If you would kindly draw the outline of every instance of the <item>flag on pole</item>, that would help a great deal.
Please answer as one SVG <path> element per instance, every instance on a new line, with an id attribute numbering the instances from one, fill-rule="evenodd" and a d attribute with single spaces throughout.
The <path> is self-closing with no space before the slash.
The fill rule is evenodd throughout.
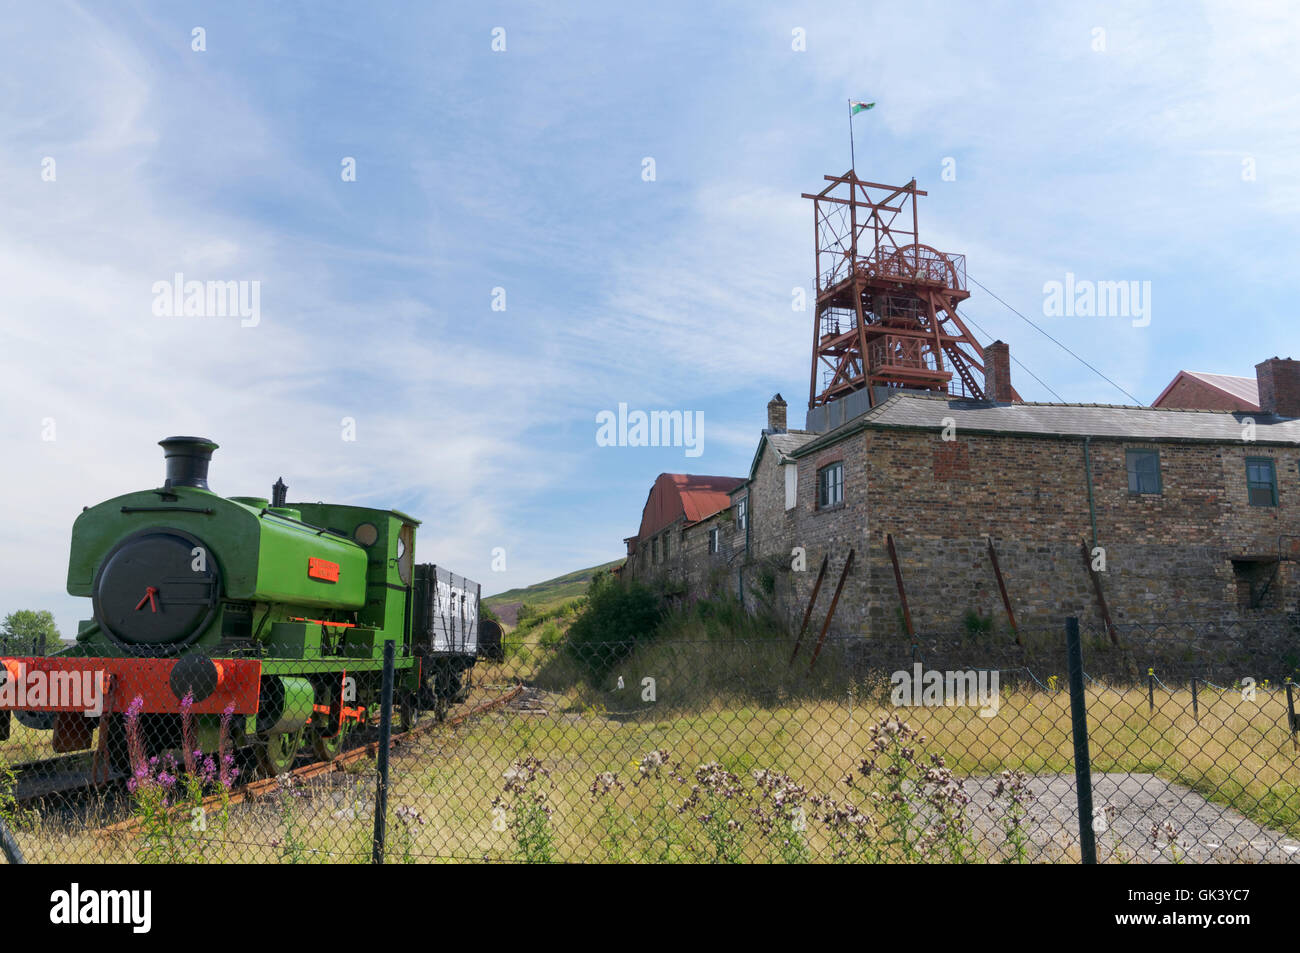
<path id="1" fill-rule="evenodd" d="M 855 115 L 860 112 L 872 109 L 875 105 L 875 102 L 865 103 L 866 102 L 851 101 L 851 115 Z"/>

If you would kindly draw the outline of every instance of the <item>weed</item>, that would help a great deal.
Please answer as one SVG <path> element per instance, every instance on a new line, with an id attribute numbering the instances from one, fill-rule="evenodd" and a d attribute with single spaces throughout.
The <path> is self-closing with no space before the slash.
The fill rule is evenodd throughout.
<path id="1" fill-rule="evenodd" d="M 716 863 L 739 863 L 742 859 L 742 839 L 744 824 L 738 817 L 750 797 L 737 776 L 715 761 L 696 767 L 693 777 L 694 781 L 687 797 L 677 808 L 677 814 L 693 816 L 703 828 L 709 847 L 709 859 Z"/>
<path id="2" fill-rule="evenodd" d="M 1035 800 L 1035 796 L 1030 789 L 1028 777 L 1021 771 L 1003 771 L 996 782 L 993 799 L 988 809 L 990 813 L 1000 814 L 1002 830 L 1011 855 L 1003 858 L 1004 863 L 1025 863 L 1027 858 L 1028 836 L 1025 825 L 1029 807 Z"/>
<path id="3" fill-rule="evenodd" d="M 545 788 L 549 785 L 550 773 L 537 758 L 528 757 L 514 761 L 504 774 L 502 793 L 492 800 L 492 808 L 503 811 L 509 818 L 505 826 L 512 834 L 515 842 L 517 859 L 524 863 L 553 863 L 556 859 L 554 840 L 550 825 L 552 811 Z"/>
<path id="4" fill-rule="evenodd" d="M 188 693 L 182 701 L 183 772 L 178 768 L 174 755 L 170 752 L 145 758 L 145 746 L 139 719 L 144 700 L 136 695 L 125 714 L 125 727 L 132 768 L 128 789 L 140 833 L 136 858 L 143 863 L 195 863 L 203 861 L 210 846 L 226 831 L 229 821 L 229 789 L 238 772 L 226 751 L 229 717 L 223 717 L 222 735 L 217 758 L 204 754 L 194 743 L 191 719 L 193 697 Z M 218 796 L 214 813 L 205 802 L 210 791 Z"/>
<path id="5" fill-rule="evenodd" d="M 308 797 L 308 793 L 291 773 L 286 773 L 278 776 L 275 791 L 277 808 L 282 829 L 282 833 L 280 837 L 272 841 L 272 846 L 280 849 L 282 862 L 292 864 L 302 864 L 307 862 L 308 852 L 302 821 L 299 816 L 298 802 Z"/>
<path id="6" fill-rule="evenodd" d="M 392 812 L 397 823 L 393 829 L 403 865 L 416 863 L 414 850 L 418 829 L 424 825 L 424 818 L 417 809 L 407 806 L 399 806 Z"/>

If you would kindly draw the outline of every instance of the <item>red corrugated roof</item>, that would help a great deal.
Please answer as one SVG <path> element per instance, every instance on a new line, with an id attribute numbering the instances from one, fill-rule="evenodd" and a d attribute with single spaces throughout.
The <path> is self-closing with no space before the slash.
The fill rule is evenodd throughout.
<path id="1" fill-rule="evenodd" d="M 730 506 L 729 492 L 745 481 L 742 477 L 735 477 L 664 473 L 659 475 L 651 489 L 644 509 L 638 539 L 645 539 L 684 516 L 687 523 L 693 523 L 711 516 Z"/>

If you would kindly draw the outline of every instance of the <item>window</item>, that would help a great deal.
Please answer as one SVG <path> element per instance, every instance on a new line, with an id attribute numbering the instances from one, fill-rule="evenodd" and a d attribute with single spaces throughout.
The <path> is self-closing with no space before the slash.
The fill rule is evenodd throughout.
<path id="1" fill-rule="evenodd" d="M 708 550 L 711 554 L 720 552 L 720 529 L 715 527 L 709 530 L 708 535 Z"/>
<path id="2" fill-rule="evenodd" d="M 833 507 L 843 503 L 844 483 L 842 462 L 836 462 L 820 469 L 818 473 L 818 509 Z"/>
<path id="3" fill-rule="evenodd" d="M 795 508 L 797 501 L 797 465 L 792 463 L 784 465 L 785 501 L 785 508 L 787 511 Z"/>
<path id="4" fill-rule="evenodd" d="M 1238 607 L 1244 609 L 1258 609 L 1278 606 L 1278 593 L 1275 585 L 1279 569 L 1279 561 L 1275 558 L 1232 559 L 1237 595 Z"/>
<path id="5" fill-rule="evenodd" d="M 1274 462 L 1271 458 L 1251 457 L 1246 460 L 1248 498 L 1250 505 L 1265 506 L 1277 506 L 1277 489 Z"/>
<path id="6" fill-rule="evenodd" d="M 748 500 L 746 496 L 737 502 L 736 511 L 736 524 L 739 531 L 743 532 L 747 529 L 748 509 Z"/>
<path id="7" fill-rule="evenodd" d="M 397 565 L 399 577 L 402 583 L 407 586 L 411 585 L 413 561 L 414 557 L 414 544 L 415 526 L 411 524 L 404 524 L 399 531 L 397 550 Z"/>
<path id="8" fill-rule="evenodd" d="M 1162 486 L 1158 451 L 1140 449 L 1126 451 L 1129 494 L 1162 494 Z"/>

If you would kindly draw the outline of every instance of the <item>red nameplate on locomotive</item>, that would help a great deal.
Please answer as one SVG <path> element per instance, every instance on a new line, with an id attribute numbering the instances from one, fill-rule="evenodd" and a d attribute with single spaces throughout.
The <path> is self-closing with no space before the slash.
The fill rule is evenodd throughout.
<path id="1" fill-rule="evenodd" d="M 337 563 L 319 558 L 309 557 L 308 573 L 309 577 L 320 580 L 332 582 L 338 582 L 340 568 Z"/>

